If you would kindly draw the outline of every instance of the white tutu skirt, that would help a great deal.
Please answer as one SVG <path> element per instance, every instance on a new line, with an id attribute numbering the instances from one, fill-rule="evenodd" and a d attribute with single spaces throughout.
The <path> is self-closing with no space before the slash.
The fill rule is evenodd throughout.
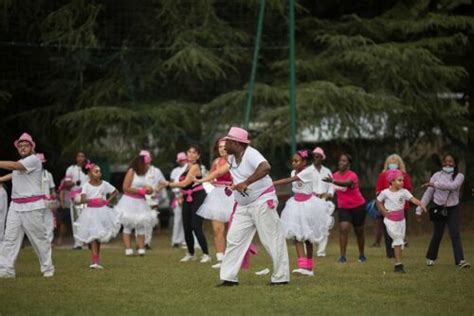
<path id="1" fill-rule="evenodd" d="M 144 227 L 145 228 L 151 228 L 155 227 L 158 223 L 158 212 L 150 208 L 145 199 L 138 199 L 123 195 L 118 203 L 115 208 L 119 214 L 119 219 L 121 224 L 135 229 Z"/>
<path id="2" fill-rule="evenodd" d="M 292 197 L 287 201 L 281 215 L 281 221 L 285 236 L 288 239 L 295 239 L 299 241 L 309 241 L 313 243 L 320 243 L 323 239 L 329 235 L 329 230 L 334 226 L 334 218 L 332 214 L 334 211 L 335 207 L 333 203 L 318 198 L 313 196 L 309 200 L 302 202 L 297 201 Z"/>
<path id="3" fill-rule="evenodd" d="M 109 207 L 106 206 L 98 208 L 92 208 L 86 207 L 81 213 L 77 221 L 74 222 L 75 228 L 74 238 L 84 243 L 89 243 L 95 240 L 102 242 L 108 242 L 118 234 L 121 226 L 119 220 L 117 211 Z"/>
<path id="4" fill-rule="evenodd" d="M 387 232 L 392 239 L 393 240 L 392 244 L 392 248 L 396 246 L 401 246 L 401 249 L 404 249 L 405 242 L 406 224 L 406 220 L 404 219 L 401 221 L 393 221 L 385 217 L 383 221 L 386 227 L 387 231 Z"/>
<path id="5" fill-rule="evenodd" d="M 209 220 L 213 220 L 223 222 L 228 222 L 230 218 L 233 208 L 235 202 L 233 195 L 229 196 L 225 195 L 224 187 L 215 187 L 207 196 L 205 200 L 199 209 L 198 208 L 197 214 L 202 217 Z"/>

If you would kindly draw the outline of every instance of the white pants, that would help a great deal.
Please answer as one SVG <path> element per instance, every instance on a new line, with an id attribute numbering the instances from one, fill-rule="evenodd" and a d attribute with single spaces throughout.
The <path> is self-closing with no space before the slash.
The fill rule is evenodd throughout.
<path id="1" fill-rule="evenodd" d="M 71 201 L 70 212 L 71 220 L 72 234 L 73 232 L 74 242 L 74 247 L 82 247 L 83 245 L 83 243 L 74 237 L 75 235 L 76 237 L 76 229 L 74 223 L 76 222 L 80 215 L 82 211 L 82 208 L 74 204 L 74 201 Z"/>
<path id="2" fill-rule="evenodd" d="M 48 211 L 44 212 L 44 219 L 43 217 L 45 227 L 47 231 L 47 236 L 48 240 L 52 243 L 54 238 L 54 219 L 53 212 L 49 209 L 45 209 Z"/>
<path id="3" fill-rule="evenodd" d="M 24 212 L 19 212 L 10 210 L 8 214 L 4 240 L 0 248 L 0 275 L 6 275 L 15 276 L 15 263 L 20 250 L 25 233 L 38 257 L 42 273 L 49 272 L 54 272 L 54 267 L 52 261 L 52 251 L 51 244 L 47 238 L 46 228 L 44 225 L 44 213 L 51 211 L 48 209 L 37 210 Z"/>
<path id="4" fill-rule="evenodd" d="M 271 282 L 288 282 L 290 277 L 289 274 L 289 262 L 286 242 L 280 220 L 277 213 L 276 209 L 271 209 L 264 200 L 253 202 L 250 206 L 238 206 L 234 215 L 230 229 L 227 235 L 227 244 L 224 258 L 222 262 L 220 273 L 220 279 L 226 281 L 238 282 L 238 273 L 241 267 L 242 262 L 254 236 L 257 230 L 260 239 L 263 245 L 272 258 L 274 271 L 271 277 Z"/>
<path id="5" fill-rule="evenodd" d="M 7 194 L 4 188 L 0 186 L 0 243 L 3 241 L 6 219 L 8 211 L 8 199 Z"/>
<path id="6" fill-rule="evenodd" d="M 172 245 L 177 244 L 182 244 L 184 241 L 184 229 L 182 219 L 182 209 L 180 205 L 178 204 L 173 210 L 174 217 L 173 220 L 172 241 L 171 242 Z"/>
<path id="7" fill-rule="evenodd" d="M 326 249 L 328 241 L 328 236 L 325 236 L 318 245 L 317 256 L 325 256 L 326 254 Z"/>

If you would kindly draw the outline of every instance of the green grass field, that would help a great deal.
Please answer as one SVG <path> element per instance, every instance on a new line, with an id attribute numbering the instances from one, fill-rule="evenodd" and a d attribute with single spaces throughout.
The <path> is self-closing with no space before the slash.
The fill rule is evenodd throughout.
<path id="1" fill-rule="evenodd" d="M 446 233 L 441 248 L 440 257 L 433 268 L 425 267 L 424 256 L 429 239 L 428 235 L 410 237 L 410 247 L 404 252 L 407 275 L 394 274 L 392 262 L 384 257 L 384 248 L 367 248 L 368 261 L 364 264 L 358 263 L 354 236 L 350 241 L 347 265 L 336 264 L 338 253 L 337 232 L 333 232 L 328 249 L 328 256 L 317 261 L 314 277 L 293 276 L 290 285 L 274 287 L 268 286 L 269 276 L 256 276 L 253 272 L 267 267 L 271 268 L 269 257 L 261 247 L 259 256 L 253 257 L 251 270 L 240 272 L 240 286 L 229 288 L 215 288 L 219 282 L 218 271 L 198 262 L 180 263 L 179 259 L 184 255 L 184 249 L 170 249 L 168 235 L 162 231 L 154 241 L 154 248 L 144 257 L 124 257 L 119 238 L 103 250 L 102 262 L 106 269 L 89 271 L 89 250 L 76 251 L 55 248 L 53 253 L 56 272 L 55 278 L 46 279 L 41 276 L 37 259 L 30 246 L 21 251 L 17 264 L 17 279 L 0 279 L 0 315 L 101 314 L 115 315 L 132 314 L 247 314 L 379 314 L 474 315 L 474 269 L 458 271 L 453 263 L 450 241 Z M 473 232 L 464 232 L 462 236 L 466 258 L 473 261 L 474 236 Z M 288 242 L 291 268 L 295 268 L 295 255 L 294 246 Z"/>

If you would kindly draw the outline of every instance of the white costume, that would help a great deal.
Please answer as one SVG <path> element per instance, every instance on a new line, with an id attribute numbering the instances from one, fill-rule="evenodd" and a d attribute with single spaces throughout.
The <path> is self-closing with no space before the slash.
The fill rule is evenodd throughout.
<path id="1" fill-rule="evenodd" d="M 299 172 L 296 176 L 301 180 L 292 182 L 292 190 L 296 195 L 291 197 L 286 203 L 281 215 L 281 220 L 286 239 L 294 239 L 301 241 L 320 242 L 329 235 L 329 230 L 334 226 L 334 218 L 331 216 L 335 208 L 334 204 L 323 200 L 313 195 L 313 180 L 314 166 L 312 165 Z M 293 169 L 291 176 L 295 176 L 296 172 Z"/>
<path id="2" fill-rule="evenodd" d="M 263 245 L 272 258 L 274 270 L 270 280 L 275 283 L 289 282 L 289 262 L 286 242 L 280 220 L 276 211 L 277 199 L 271 179 L 268 175 L 248 186 L 247 195 L 243 196 L 238 192 L 234 192 L 235 199 L 238 204 L 227 237 L 227 246 L 220 272 L 220 279 L 225 281 L 238 282 L 238 273 L 246 253 L 257 230 Z M 241 161 L 238 166 L 233 155 L 229 155 L 230 171 L 235 185 L 242 182 L 253 175 L 260 163 L 267 161 L 256 149 L 249 146 L 245 150 Z"/>
<path id="3" fill-rule="evenodd" d="M 44 276 L 51 276 L 54 272 L 54 267 L 52 261 L 52 251 L 51 244 L 47 238 L 47 233 L 43 218 L 45 212 L 51 212 L 46 209 L 45 202 L 42 195 L 41 188 L 42 163 L 35 155 L 31 155 L 18 161 L 25 167 L 25 171 L 14 170 L 12 173 L 12 200 L 8 214 L 3 244 L 0 247 L 0 277 L 15 277 L 15 270 L 14 265 L 21 247 L 24 235 L 26 234 L 39 259 L 42 272 Z"/>
<path id="4" fill-rule="evenodd" d="M 47 170 L 43 169 L 42 174 L 41 191 L 46 197 L 46 205 L 49 212 L 45 212 L 44 222 L 47 229 L 48 237 L 48 241 L 52 242 L 54 238 L 54 231 L 55 225 L 53 213 L 53 208 L 55 208 L 56 200 L 51 200 L 51 190 L 55 190 L 55 184 L 51 173 Z"/>
<path id="5" fill-rule="evenodd" d="M 401 213 L 403 220 L 393 220 L 389 219 L 390 215 L 384 218 L 384 223 L 387 229 L 388 234 L 393 240 L 392 244 L 392 248 L 395 246 L 401 246 L 402 250 L 404 248 L 405 242 L 406 222 L 404 218 L 404 214 L 405 202 L 410 200 L 414 196 L 407 190 L 403 188 L 395 192 L 390 191 L 390 189 L 385 189 L 381 191 L 377 197 L 378 201 L 383 203 L 388 212 L 397 212 Z"/>
<path id="6" fill-rule="evenodd" d="M 95 240 L 102 242 L 107 242 L 116 236 L 120 229 L 121 225 L 118 218 L 118 213 L 114 209 L 107 206 L 95 205 L 89 203 L 85 209 L 81 213 L 78 219 L 74 224 L 76 227 L 76 233 L 75 238 L 84 243 L 89 243 Z M 107 195 L 112 193 L 117 190 L 112 185 L 105 181 L 101 181 L 103 182 L 98 186 L 91 185 L 90 183 L 86 183 L 82 188 L 81 195 L 85 194 L 87 199 L 96 199 L 107 200 Z"/>
<path id="7" fill-rule="evenodd" d="M 322 166 L 319 171 L 313 164 L 314 169 L 313 170 L 313 192 L 318 196 L 325 193 L 334 196 L 334 186 L 330 183 L 321 180 L 327 177 L 332 177 L 332 174 L 329 168 Z M 325 236 L 322 240 L 318 242 L 317 256 L 324 257 L 326 254 L 326 249 L 328 241 L 328 236 Z M 316 209 L 318 213 L 324 210 Z"/>
<path id="8" fill-rule="evenodd" d="M 147 229 L 153 228 L 158 223 L 157 212 L 151 209 L 143 196 L 124 193 L 115 208 L 119 213 L 120 222 L 123 226 L 123 232 L 130 235 L 134 228 L 137 234 L 138 235 L 144 235 Z M 131 184 L 131 188 L 138 189 L 146 186 L 147 184 L 145 175 L 140 176 L 133 172 L 133 179 Z"/>
<path id="9" fill-rule="evenodd" d="M 164 176 L 160 169 L 150 165 L 148 170 L 145 176 L 146 180 L 146 184 L 151 187 L 155 190 L 155 189 L 161 181 L 165 180 Z M 150 225 L 146 226 L 145 235 L 145 245 L 151 246 L 152 237 L 153 233 L 153 229 L 158 223 L 158 218 L 155 219 L 151 219 L 153 226 Z M 150 195 L 145 196 L 148 204 L 151 208 L 158 207 L 159 201 L 160 196 L 161 192 L 157 193 L 154 190 L 154 193 Z M 165 189 L 161 190 L 165 192 Z M 157 216 L 159 213 L 157 211 Z"/>
<path id="10" fill-rule="evenodd" d="M 171 244 L 175 245 L 184 243 L 184 230 L 182 220 L 182 207 L 178 200 L 181 193 L 181 188 L 173 188 L 172 191 L 175 196 L 171 204 L 173 212 L 173 223 Z M 179 182 L 179 177 L 183 174 L 187 167 L 186 163 L 184 166 L 178 166 L 174 168 L 171 172 L 170 177 L 170 182 Z"/>
<path id="11" fill-rule="evenodd" d="M 69 198 L 71 202 L 70 205 L 71 225 L 73 233 L 73 237 L 77 235 L 74 224 L 80 215 L 81 211 L 84 209 L 84 205 L 76 203 L 79 202 L 81 189 L 83 185 L 89 181 L 88 175 L 84 173 L 81 167 L 77 165 L 71 165 L 66 171 L 66 175 L 74 185 L 70 190 L 68 198 Z M 74 247 L 81 247 L 82 243 L 74 237 Z"/>
<path id="12" fill-rule="evenodd" d="M 0 185 L 0 245 L 3 240 L 4 234 L 5 224 L 7 215 L 8 207 L 8 198 L 7 193 L 3 185 Z"/>

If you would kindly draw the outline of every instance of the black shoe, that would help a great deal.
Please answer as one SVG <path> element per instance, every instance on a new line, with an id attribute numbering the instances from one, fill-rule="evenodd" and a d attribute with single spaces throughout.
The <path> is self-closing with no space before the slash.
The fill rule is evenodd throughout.
<path id="1" fill-rule="evenodd" d="M 404 268 L 403 264 L 396 264 L 394 267 L 394 272 L 397 273 L 406 273 L 404 269 Z"/>
<path id="2" fill-rule="evenodd" d="M 217 287 L 230 287 L 239 285 L 239 283 L 238 282 L 228 281 L 224 280 L 226 281 L 224 281 L 216 286 Z"/>
<path id="3" fill-rule="evenodd" d="M 287 285 L 290 283 L 287 281 L 283 282 L 270 282 L 270 284 L 268 285 L 273 286 L 283 285 Z"/>
<path id="4" fill-rule="evenodd" d="M 147 244 L 145 244 L 145 249 L 150 250 L 152 249 L 151 246 L 150 246 Z"/>

